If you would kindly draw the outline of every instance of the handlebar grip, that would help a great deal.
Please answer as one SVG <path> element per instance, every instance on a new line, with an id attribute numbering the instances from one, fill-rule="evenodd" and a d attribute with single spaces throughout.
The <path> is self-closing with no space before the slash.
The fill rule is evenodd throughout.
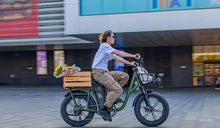
<path id="1" fill-rule="evenodd" d="M 138 63 L 136 62 L 134 62 L 136 68 L 138 65 Z"/>
<path id="2" fill-rule="evenodd" d="M 138 58 L 139 56 L 137 53 L 135 57 Z"/>

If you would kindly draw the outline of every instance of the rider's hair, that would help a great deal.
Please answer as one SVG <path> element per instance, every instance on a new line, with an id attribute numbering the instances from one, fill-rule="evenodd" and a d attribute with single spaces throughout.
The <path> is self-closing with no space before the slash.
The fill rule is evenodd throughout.
<path id="1" fill-rule="evenodd" d="M 112 33 L 112 31 L 110 30 L 105 31 L 104 33 L 100 34 L 98 38 L 99 38 L 100 42 L 100 44 L 107 41 L 107 37 L 111 37 Z"/>

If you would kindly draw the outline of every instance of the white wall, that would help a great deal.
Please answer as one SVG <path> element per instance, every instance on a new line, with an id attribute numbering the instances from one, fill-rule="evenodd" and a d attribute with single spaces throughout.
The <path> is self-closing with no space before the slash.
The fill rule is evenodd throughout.
<path id="1" fill-rule="evenodd" d="M 84 34 L 101 33 L 106 30 L 110 29 L 114 32 L 131 32 L 150 31 L 173 30 L 196 29 L 216 28 L 220 28 L 220 8 L 210 9 L 189 10 L 171 11 L 150 12 L 136 13 L 118 14 L 100 15 L 84 16 L 80 16 L 79 7 L 79 0 L 65 0 L 65 34 L 69 35 L 72 34 Z"/>

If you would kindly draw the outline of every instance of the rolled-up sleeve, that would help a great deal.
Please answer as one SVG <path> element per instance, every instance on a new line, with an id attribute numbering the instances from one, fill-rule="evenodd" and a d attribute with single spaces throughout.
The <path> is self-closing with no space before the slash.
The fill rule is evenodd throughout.
<path id="1" fill-rule="evenodd" d="M 110 57 L 111 60 L 114 59 L 116 55 L 115 54 L 111 54 Z"/>
<path id="2" fill-rule="evenodd" d="M 105 53 L 108 54 L 113 54 L 111 53 L 117 49 L 115 49 L 113 48 L 109 45 L 105 47 Z"/>
<path id="3" fill-rule="evenodd" d="M 108 54 L 109 55 L 111 60 L 114 59 L 114 58 L 116 55 L 112 53 L 112 52 L 116 50 L 116 49 L 113 48 L 109 45 L 105 47 L 105 54 Z"/>

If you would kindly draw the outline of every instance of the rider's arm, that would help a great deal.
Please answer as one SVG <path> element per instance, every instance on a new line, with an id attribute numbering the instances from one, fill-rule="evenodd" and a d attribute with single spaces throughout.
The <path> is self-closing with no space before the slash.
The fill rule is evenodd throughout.
<path id="1" fill-rule="evenodd" d="M 137 66 L 135 64 L 124 59 L 118 56 L 115 56 L 114 59 L 125 64 L 133 66 Z"/>
<path id="2" fill-rule="evenodd" d="M 124 57 L 136 58 L 136 53 L 135 55 L 127 53 L 122 51 L 116 50 L 115 50 L 111 53 Z"/>

